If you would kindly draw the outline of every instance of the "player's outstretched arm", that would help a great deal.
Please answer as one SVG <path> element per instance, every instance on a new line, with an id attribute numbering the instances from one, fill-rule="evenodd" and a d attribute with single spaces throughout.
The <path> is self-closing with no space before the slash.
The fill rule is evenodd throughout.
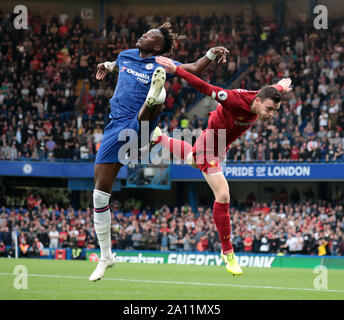
<path id="1" fill-rule="evenodd" d="M 184 79 L 188 82 L 199 91 L 204 94 L 209 96 L 217 100 L 219 99 L 218 92 L 221 91 L 227 91 L 220 87 L 214 86 L 202 80 L 179 66 L 176 66 L 171 59 L 164 57 L 160 56 L 155 58 L 156 62 L 161 65 L 165 67 L 166 72 L 178 75 Z M 221 98 L 220 100 L 219 102 L 221 102 Z"/>
<path id="2" fill-rule="evenodd" d="M 196 62 L 187 64 L 182 64 L 178 67 L 180 67 L 189 72 L 193 74 L 198 75 L 202 74 L 205 69 L 209 66 L 211 62 L 215 60 L 217 56 L 221 56 L 217 63 L 223 62 L 221 63 L 226 63 L 227 61 L 226 57 L 229 52 L 230 51 L 226 48 L 221 46 L 218 46 L 211 48 L 207 51 L 206 55 L 197 60 Z"/>
<path id="3" fill-rule="evenodd" d="M 108 62 L 101 63 L 97 65 L 96 79 L 98 80 L 102 80 L 107 74 L 108 72 L 112 72 L 114 71 L 116 66 L 115 65 L 116 61 L 112 62 L 106 61 Z"/>

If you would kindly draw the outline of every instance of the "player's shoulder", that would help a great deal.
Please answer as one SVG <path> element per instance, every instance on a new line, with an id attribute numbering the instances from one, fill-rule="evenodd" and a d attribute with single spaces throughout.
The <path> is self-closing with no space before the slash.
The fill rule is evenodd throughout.
<path id="1" fill-rule="evenodd" d="M 254 90 L 249 90 L 238 88 L 240 89 L 237 89 L 229 90 L 237 96 L 242 98 L 247 99 L 253 98 L 257 95 L 258 91 Z"/>
<path id="2" fill-rule="evenodd" d="M 184 64 L 180 62 L 173 59 L 172 59 L 174 63 L 174 64 L 178 66 L 182 65 Z"/>
<path id="3" fill-rule="evenodd" d="M 118 58 L 123 57 L 129 57 L 133 58 L 138 56 L 138 49 L 126 49 L 124 50 L 123 50 L 119 53 Z"/>

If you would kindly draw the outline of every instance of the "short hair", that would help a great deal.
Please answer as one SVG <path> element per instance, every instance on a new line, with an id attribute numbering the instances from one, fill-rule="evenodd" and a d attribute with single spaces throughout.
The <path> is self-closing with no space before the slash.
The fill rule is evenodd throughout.
<path id="1" fill-rule="evenodd" d="M 173 32 L 171 24 L 168 22 L 166 22 L 159 26 L 158 29 L 162 34 L 164 38 L 164 46 L 161 52 L 161 54 L 166 53 L 171 54 L 176 45 L 176 41 L 181 38 L 178 34 Z"/>
<path id="2" fill-rule="evenodd" d="M 270 99 L 276 103 L 276 104 L 281 102 L 283 98 L 283 96 L 282 94 L 275 86 L 271 85 L 267 85 L 258 91 L 258 93 L 256 97 L 258 97 L 263 101 L 267 100 L 265 99 Z"/>

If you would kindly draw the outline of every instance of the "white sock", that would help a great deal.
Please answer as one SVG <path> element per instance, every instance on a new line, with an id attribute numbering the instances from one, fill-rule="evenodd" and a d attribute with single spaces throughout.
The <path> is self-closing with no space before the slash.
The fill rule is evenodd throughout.
<path id="1" fill-rule="evenodd" d="M 109 206 L 109 202 L 110 194 L 104 192 L 99 190 L 94 189 L 93 195 L 94 211 L 94 221 L 95 231 L 97 235 L 101 253 L 101 259 L 110 260 L 112 255 L 111 246 L 111 237 L 110 233 L 111 225 L 111 216 Z"/>

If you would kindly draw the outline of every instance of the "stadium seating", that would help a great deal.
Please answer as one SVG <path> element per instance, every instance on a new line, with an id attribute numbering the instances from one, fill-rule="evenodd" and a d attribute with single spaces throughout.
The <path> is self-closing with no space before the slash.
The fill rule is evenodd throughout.
<path id="1" fill-rule="evenodd" d="M 319 244 L 326 242 L 326 255 L 344 255 L 344 211 L 342 203 L 330 203 L 323 201 L 318 202 L 311 200 L 304 203 L 296 202 L 295 194 L 285 198 L 279 193 L 271 203 L 263 203 L 255 202 L 253 198 L 247 199 L 247 203 L 237 206 L 230 207 L 232 227 L 232 241 L 236 252 L 288 254 L 301 254 L 318 255 Z M 194 213 L 189 205 L 171 208 L 165 205 L 155 210 L 148 208 L 142 208 L 131 203 L 121 203 L 117 200 L 113 200 L 111 204 L 112 220 L 112 249 L 138 250 L 191 251 L 220 252 L 221 248 L 215 225 L 212 216 L 212 209 L 200 206 Z M 60 208 L 57 204 L 53 206 L 45 205 L 39 195 L 29 194 L 25 201 L 25 206 L 18 208 L 0 208 L 0 248 L 2 243 L 7 247 L 7 251 L 11 251 L 13 243 L 10 231 L 17 227 L 21 253 L 22 257 L 40 256 L 40 248 L 72 248 L 76 246 L 83 249 L 94 249 L 99 247 L 93 225 L 91 208 L 76 211 L 71 208 Z M 57 236 L 58 240 L 53 239 Z"/>
<path id="2" fill-rule="evenodd" d="M 66 20 L 63 25 L 57 15 L 49 19 L 32 15 L 33 33 L 27 38 L 23 33 L 17 34 L 5 17 L 1 22 L 2 34 L 0 88 L 0 159 L 14 160 L 93 161 L 102 136 L 103 126 L 107 122 L 108 102 L 116 83 L 114 77 L 110 75 L 102 82 L 95 81 L 95 65 L 106 60 L 114 60 L 121 50 L 134 47 L 136 39 L 150 27 L 144 17 L 133 19 L 132 15 L 121 17 L 121 21 L 109 18 L 104 29 L 100 33 L 82 25 L 80 19 Z M 292 76 L 294 83 L 294 94 L 288 97 L 278 115 L 268 126 L 268 131 L 260 122 L 234 145 L 228 156 L 228 161 L 343 161 L 343 120 L 343 75 L 341 70 L 343 51 L 339 41 L 341 20 L 331 21 L 334 32 L 326 33 L 312 30 L 300 23 L 283 35 L 272 20 L 266 21 L 258 16 L 245 26 L 224 13 L 221 17 L 177 16 L 170 18 L 174 29 L 187 37 L 187 41 L 179 40 L 173 58 L 185 63 L 196 60 L 210 47 L 217 44 L 227 46 L 231 52 L 229 63 L 224 65 L 213 64 L 202 77 L 206 81 L 223 85 L 254 55 L 258 55 L 258 62 L 250 67 L 241 77 L 242 81 L 236 85 L 248 89 L 257 89 L 284 76 Z M 168 93 L 160 125 L 165 133 L 174 129 L 187 127 L 196 132 L 206 127 L 207 119 L 196 117 L 187 120 L 186 111 L 196 98 L 196 91 L 182 80 L 176 78 L 166 84 Z M 162 22 L 162 17 L 155 17 L 157 25 Z M 274 47 L 268 47 L 273 40 Z M 317 77 L 309 77 L 315 73 Z"/>

